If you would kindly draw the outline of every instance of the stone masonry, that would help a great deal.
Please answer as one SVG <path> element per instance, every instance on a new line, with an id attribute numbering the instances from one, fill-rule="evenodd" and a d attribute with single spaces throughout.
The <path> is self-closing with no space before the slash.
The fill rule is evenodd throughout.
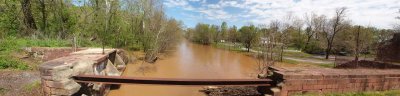
<path id="1" fill-rule="evenodd" d="M 82 75 L 94 75 L 117 76 L 121 76 L 121 69 L 124 69 L 126 63 L 122 60 L 124 59 L 119 56 L 120 51 L 115 49 L 105 49 L 105 54 L 102 54 L 102 49 L 96 48 L 97 49 L 90 48 L 72 53 L 69 53 L 63 57 L 48 61 L 41 65 L 39 69 L 40 71 L 42 86 L 45 96 L 54 96 L 52 95 L 61 96 L 69 96 L 75 94 L 80 90 L 82 85 L 75 82 L 72 78 L 73 76 Z M 103 85 L 99 84 L 94 84 L 94 86 L 97 86 L 99 91 Z"/>
<path id="2" fill-rule="evenodd" d="M 278 81 L 278 86 L 282 89 L 278 93 L 273 95 L 280 96 L 289 96 L 297 94 L 310 93 L 315 93 L 321 95 L 325 93 L 338 93 L 349 92 L 372 91 L 379 91 L 396 89 L 400 89 L 400 70 L 391 69 L 391 70 L 366 69 L 331 69 L 327 68 L 315 69 L 308 69 L 272 68 L 274 70 L 273 79 Z"/>
<path id="3" fill-rule="evenodd" d="M 55 48 L 47 47 L 27 47 L 23 49 L 25 50 L 25 51 L 30 57 L 39 58 L 42 60 L 40 61 L 47 61 L 70 55 L 70 53 L 75 52 L 73 51 L 75 50 L 70 47 L 59 47 Z M 86 48 L 77 48 L 77 51 L 83 50 Z"/>

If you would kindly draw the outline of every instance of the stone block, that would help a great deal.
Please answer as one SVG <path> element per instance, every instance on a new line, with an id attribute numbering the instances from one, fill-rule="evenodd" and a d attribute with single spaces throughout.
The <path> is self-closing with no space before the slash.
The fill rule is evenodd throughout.
<path id="1" fill-rule="evenodd" d="M 117 54 L 116 53 L 115 64 L 115 65 L 119 66 L 117 65 L 125 65 L 126 64 L 121 57 L 122 56 L 120 56 Z"/>
<path id="2" fill-rule="evenodd" d="M 107 76 L 120 76 L 121 74 L 121 72 L 119 72 L 112 62 L 109 60 L 107 62 L 106 68 L 106 72 Z"/>
<path id="3" fill-rule="evenodd" d="M 288 89 L 286 90 L 302 90 L 303 89 L 303 85 L 293 85 L 291 86 L 284 86 Z"/>
<path id="4" fill-rule="evenodd" d="M 62 88 L 60 89 L 65 88 L 74 84 L 78 84 L 71 79 L 67 79 L 69 80 L 57 81 L 43 81 L 45 82 L 47 87 L 56 88 Z"/>
<path id="5" fill-rule="evenodd" d="M 45 81 L 47 80 L 41 79 L 41 86 L 43 87 L 41 87 L 44 93 L 50 93 L 51 91 L 49 87 L 47 87 L 47 83 Z"/>
<path id="6" fill-rule="evenodd" d="M 368 78 L 367 81 L 368 82 L 372 83 L 381 82 L 383 80 L 379 78 Z"/>
<path id="7" fill-rule="evenodd" d="M 309 85 L 314 85 L 318 84 L 317 81 L 318 80 L 312 79 L 308 79 L 307 81 L 306 79 L 306 84 Z"/>
<path id="8" fill-rule="evenodd" d="M 41 76 L 40 75 L 41 79 L 48 80 L 52 80 L 52 76 Z"/>
<path id="9" fill-rule="evenodd" d="M 43 76 L 50 76 L 50 78 L 53 72 L 51 69 L 40 69 L 39 72 L 40 70 L 40 75 Z"/>
<path id="10" fill-rule="evenodd" d="M 303 88 L 303 90 L 310 90 L 314 89 L 314 85 L 304 85 Z"/>
<path id="11" fill-rule="evenodd" d="M 65 88 L 60 89 L 62 88 L 50 88 L 51 90 L 51 94 L 54 95 L 60 95 L 58 96 L 62 95 L 66 95 L 69 96 L 79 91 L 79 90 L 81 86 L 75 82 L 70 84 L 69 85 L 64 87 Z"/>
<path id="12" fill-rule="evenodd" d="M 91 61 L 78 61 L 80 62 L 76 62 L 73 67 L 72 72 L 73 70 L 72 76 L 76 76 L 80 74 L 92 75 L 94 71 L 93 70 L 93 66 L 95 62 Z"/>
<path id="13" fill-rule="evenodd" d="M 325 85 L 326 84 L 326 80 L 320 79 L 318 80 L 316 80 L 316 84 L 321 85 Z"/>
<path id="14" fill-rule="evenodd" d="M 53 81 L 60 81 L 68 79 L 71 77 L 72 77 L 73 71 L 72 69 L 64 69 L 66 70 L 62 70 L 54 71 L 51 76 Z"/>
<path id="15" fill-rule="evenodd" d="M 325 84 L 336 84 L 337 82 L 337 80 L 335 79 L 326 79 L 324 80 Z"/>
<path id="16" fill-rule="evenodd" d="M 285 80 L 285 85 L 300 85 L 304 84 L 305 80 Z"/>
<path id="17" fill-rule="evenodd" d="M 321 89 L 321 90 L 326 88 L 326 85 L 314 85 L 314 89 Z"/>

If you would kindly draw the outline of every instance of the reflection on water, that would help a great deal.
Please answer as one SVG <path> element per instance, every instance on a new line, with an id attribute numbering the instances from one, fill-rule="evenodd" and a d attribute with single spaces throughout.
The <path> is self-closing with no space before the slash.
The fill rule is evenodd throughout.
<path id="1" fill-rule="evenodd" d="M 220 79 L 250 78 L 254 77 L 255 69 L 257 62 L 254 58 L 238 53 L 220 49 L 217 49 L 210 46 L 200 45 L 191 43 L 186 41 L 182 41 L 177 47 L 176 51 L 171 54 L 165 58 L 160 59 L 154 64 L 145 64 L 141 63 L 135 64 L 129 64 L 123 75 L 123 76 L 146 77 L 174 78 L 187 78 Z M 125 84 L 127 85 L 122 85 L 120 89 L 111 91 L 109 96 L 161 96 L 159 95 L 166 96 L 202 96 L 203 94 L 197 91 L 202 88 L 200 87 L 174 86 L 151 85 L 147 85 Z"/>

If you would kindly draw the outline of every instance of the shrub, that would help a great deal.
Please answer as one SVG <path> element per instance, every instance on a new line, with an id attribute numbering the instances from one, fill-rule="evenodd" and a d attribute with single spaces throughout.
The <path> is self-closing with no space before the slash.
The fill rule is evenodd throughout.
<path id="1" fill-rule="evenodd" d="M 310 42 L 306 48 L 302 50 L 304 51 L 303 52 L 309 53 L 312 54 L 323 54 L 324 53 L 324 49 L 322 47 L 321 48 L 317 42 Z"/>

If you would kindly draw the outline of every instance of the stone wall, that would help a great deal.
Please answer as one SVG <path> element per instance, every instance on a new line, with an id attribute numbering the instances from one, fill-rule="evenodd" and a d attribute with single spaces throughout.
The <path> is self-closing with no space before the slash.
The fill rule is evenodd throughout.
<path id="1" fill-rule="evenodd" d="M 79 94 L 93 94 L 91 93 L 78 93 L 78 91 L 85 90 L 91 90 L 91 92 L 104 92 L 108 86 L 100 84 L 80 84 L 75 82 L 72 78 L 73 76 L 82 75 L 93 75 L 116 76 L 120 76 L 122 72 L 121 69 L 124 69 L 126 64 L 121 56 L 119 56 L 120 51 L 113 49 L 106 49 L 104 54 L 102 54 L 102 49 L 94 49 L 90 48 L 88 49 L 79 51 L 71 53 L 67 56 L 48 61 L 41 65 L 40 68 L 42 87 L 44 92 L 46 96 L 55 95 L 60 96 L 58 95 L 67 96 Z M 91 89 L 81 89 L 82 87 L 87 88 Z"/>
<path id="2" fill-rule="evenodd" d="M 28 48 L 24 48 L 25 52 L 31 57 L 39 58 L 43 61 L 47 61 L 62 57 L 68 56 L 70 53 L 74 52 L 74 49 L 70 47 L 60 47 L 56 48 L 46 47 L 26 47 Z M 87 48 L 77 48 L 76 51 L 78 51 L 86 49 Z"/>
<path id="3" fill-rule="evenodd" d="M 322 95 L 325 93 L 338 93 L 349 92 L 372 91 L 378 91 L 396 89 L 400 89 L 400 70 L 384 70 L 362 69 L 354 69 L 350 70 L 342 69 L 330 69 L 326 68 L 318 69 L 291 69 L 273 68 L 275 69 L 274 73 L 273 78 L 278 81 L 278 85 L 281 90 L 276 96 L 289 96 L 297 94 L 310 93 L 318 94 Z"/>

